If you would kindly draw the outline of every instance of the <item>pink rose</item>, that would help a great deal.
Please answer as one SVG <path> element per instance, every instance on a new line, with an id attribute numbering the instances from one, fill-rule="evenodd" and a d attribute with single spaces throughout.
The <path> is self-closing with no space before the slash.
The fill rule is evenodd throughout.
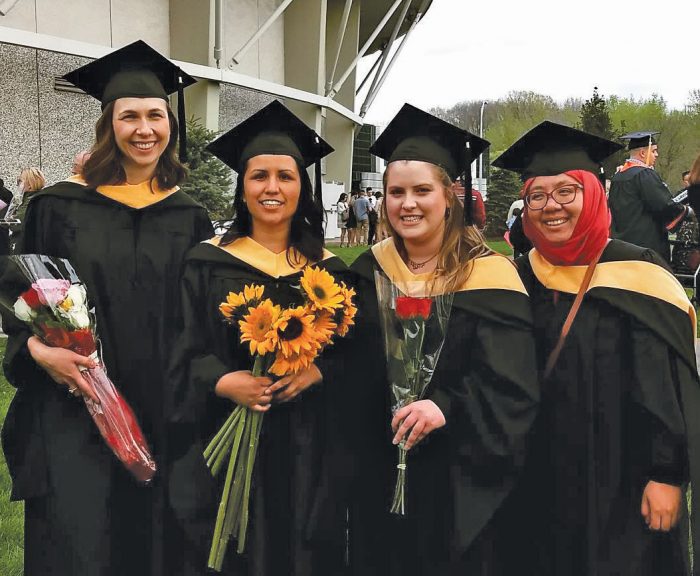
<path id="1" fill-rule="evenodd" d="M 70 280 L 54 279 L 39 279 L 31 285 L 38 295 L 40 302 L 52 308 L 56 307 L 60 303 L 64 300 L 71 285 Z"/>

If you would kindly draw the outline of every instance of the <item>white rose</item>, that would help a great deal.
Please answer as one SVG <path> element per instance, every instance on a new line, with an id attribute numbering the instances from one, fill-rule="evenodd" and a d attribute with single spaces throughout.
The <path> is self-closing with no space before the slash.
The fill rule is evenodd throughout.
<path id="1" fill-rule="evenodd" d="M 68 290 L 66 296 L 71 300 L 73 304 L 73 308 L 82 308 L 86 306 L 86 294 L 84 286 L 81 284 L 73 284 Z"/>
<path id="2" fill-rule="evenodd" d="M 19 297 L 15 303 L 13 307 L 15 315 L 19 320 L 26 322 L 30 322 L 35 318 L 36 314 L 23 298 Z"/>
<path id="3" fill-rule="evenodd" d="M 89 315 L 86 308 L 83 306 L 79 308 L 74 308 L 70 310 L 67 314 L 69 320 L 72 326 L 78 329 L 82 329 L 90 327 L 90 320 Z"/>

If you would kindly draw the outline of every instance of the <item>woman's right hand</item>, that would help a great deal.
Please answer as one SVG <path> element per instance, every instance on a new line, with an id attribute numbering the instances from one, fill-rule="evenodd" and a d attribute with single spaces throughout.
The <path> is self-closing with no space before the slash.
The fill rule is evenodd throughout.
<path id="1" fill-rule="evenodd" d="M 54 381 L 67 387 L 71 394 L 78 395 L 86 395 L 98 404 L 99 400 L 90 384 L 83 377 L 79 369 L 81 367 L 90 369 L 95 367 L 96 363 L 89 357 L 80 355 L 70 350 L 62 348 L 47 346 L 37 336 L 33 336 L 28 339 L 27 346 L 31 356 L 39 366 L 45 370 Z"/>
<path id="2" fill-rule="evenodd" d="M 226 373 L 218 381 L 215 387 L 215 392 L 217 396 L 230 399 L 237 404 L 245 406 L 254 411 L 261 412 L 268 411 L 271 405 L 272 393 L 269 388 L 272 384 L 272 380 L 267 377 L 255 377 L 248 371 L 241 371 Z"/>

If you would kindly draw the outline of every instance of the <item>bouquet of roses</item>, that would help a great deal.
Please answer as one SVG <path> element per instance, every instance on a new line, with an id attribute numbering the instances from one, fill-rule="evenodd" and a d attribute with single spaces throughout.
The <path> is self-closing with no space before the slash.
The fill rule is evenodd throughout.
<path id="1" fill-rule="evenodd" d="M 305 268 L 300 283 L 302 305 L 283 308 L 264 296 L 264 286 L 247 285 L 241 293 L 230 293 L 219 308 L 225 322 L 239 328 L 240 342 L 248 348 L 254 360 L 252 376 L 274 375 L 280 377 L 298 372 L 309 367 L 324 348 L 332 343 L 334 337 L 346 335 L 356 313 L 353 303 L 354 290 L 342 283 L 338 284 L 327 271 L 311 266 Z M 244 552 L 253 469 L 264 414 L 238 405 L 204 451 L 204 456 L 213 476 L 218 474 L 227 459 L 228 464 L 222 497 L 220 502 L 208 564 L 210 568 L 220 571 L 230 536 L 236 532 L 239 554 Z"/>
<path id="2" fill-rule="evenodd" d="M 91 369 L 81 369 L 83 378 L 89 383 L 98 399 L 99 403 L 84 395 L 82 399 L 105 441 L 115 455 L 138 481 L 147 483 L 154 477 L 156 467 L 141 429 L 131 408 L 117 390 L 107 375 L 98 347 L 98 340 L 94 315 L 88 308 L 86 289 L 68 260 L 31 254 L 4 257 L 0 265 L 0 304 L 31 329 L 33 333 L 49 346 L 69 349 L 83 356 L 90 356 L 97 365 Z"/>
<path id="3" fill-rule="evenodd" d="M 431 380 L 443 346 L 454 293 L 425 296 L 425 283 L 420 283 L 417 291 L 415 286 L 400 286 L 388 279 L 384 273 L 377 270 L 374 275 L 387 362 L 387 374 L 393 399 L 392 413 L 409 404 L 422 398 Z M 397 477 L 391 511 L 396 514 L 405 515 L 405 504 L 404 500 L 407 464 L 407 451 L 402 440 L 398 447 Z"/>

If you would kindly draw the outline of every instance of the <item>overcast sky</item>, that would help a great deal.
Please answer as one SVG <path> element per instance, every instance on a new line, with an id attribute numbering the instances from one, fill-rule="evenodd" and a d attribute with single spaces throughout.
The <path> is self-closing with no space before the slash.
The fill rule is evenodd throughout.
<path id="1" fill-rule="evenodd" d="M 495 100 L 513 90 L 532 90 L 563 102 L 568 97 L 589 98 L 595 85 L 603 96 L 646 97 L 656 93 L 664 97 L 670 107 L 682 109 L 690 90 L 700 87 L 700 0 L 528 0 L 433 0 L 432 6 L 413 32 L 366 117 L 369 123 L 386 124 L 405 101 L 425 109 L 435 106 L 450 106 L 462 100 Z M 373 55 L 361 60 L 358 77 L 362 79 L 377 57 Z M 358 97 L 358 110 L 364 99 L 367 85 Z"/>

